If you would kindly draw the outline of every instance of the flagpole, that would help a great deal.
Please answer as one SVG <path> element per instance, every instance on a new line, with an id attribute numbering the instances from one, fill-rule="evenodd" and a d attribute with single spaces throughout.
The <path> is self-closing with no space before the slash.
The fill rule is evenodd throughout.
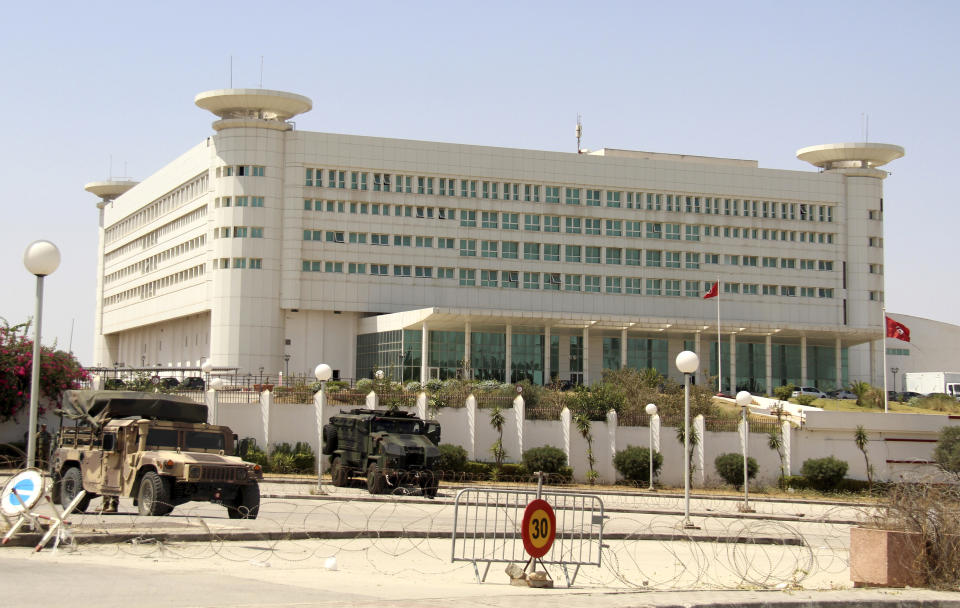
<path id="1" fill-rule="evenodd" d="M 882 353 L 882 365 L 884 405 L 884 414 L 889 412 L 887 379 L 886 372 L 887 367 L 886 340 L 886 324 L 887 326 L 885 306 L 881 306 L 882 313 L 883 329 L 881 341 Z"/>
<path id="2" fill-rule="evenodd" d="M 717 281 L 718 288 L 717 305 L 717 335 L 718 339 L 717 343 L 718 347 L 718 393 L 722 393 L 722 375 L 723 371 L 722 366 L 722 348 L 720 322 L 720 280 L 718 274 Z M 731 387 L 731 393 L 734 391 Z"/>

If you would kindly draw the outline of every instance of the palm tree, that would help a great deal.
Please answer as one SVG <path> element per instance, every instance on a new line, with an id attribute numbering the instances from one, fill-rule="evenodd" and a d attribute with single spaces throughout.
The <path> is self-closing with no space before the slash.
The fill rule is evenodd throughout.
<path id="1" fill-rule="evenodd" d="M 867 433 L 862 425 L 858 425 L 855 431 L 854 440 L 859 450 L 863 453 L 865 460 L 866 472 L 868 479 L 868 487 L 871 492 L 872 490 L 873 474 L 873 468 L 869 461 L 866 447 L 869 441 L 869 438 Z"/>
<path id="2" fill-rule="evenodd" d="M 857 396 L 856 404 L 859 406 L 864 406 L 862 400 L 872 388 L 871 384 L 861 381 L 856 382 L 852 382 L 849 388 L 849 390 Z"/>
<path id="3" fill-rule="evenodd" d="M 699 443 L 700 439 L 699 434 L 696 428 L 692 426 L 691 431 L 689 449 L 689 475 L 692 480 L 696 465 L 693 457 L 696 447 Z M 684 426 L 678 426 L 676 432 L 676 437 L 681 446 L 685 441 L 685 433 Z"/>
<path id="4" fill-rule="evenodd" d="M 490 448 L 490 452 L 494 456 L 498 472 L 501 467 L 506 453 L 502 442 L 503 428 L 505 424 L 505 418 L 499 404 L 490 411 L 490 424 L 498 433 L 498 438 Z"/>
<path id="5" fill-rule="evenodd" d="M 587 443 L 587 454 L 589 469 L 587 477 L 590 484 L 594 484 L 599 475 L 594 467 L 595 463 L 595 458 L 592 449 L 592 444 L 591 421 L 588 415 L 583 412 L 578 412 L 574 417 L 574 422 L 578 431 Z"/>

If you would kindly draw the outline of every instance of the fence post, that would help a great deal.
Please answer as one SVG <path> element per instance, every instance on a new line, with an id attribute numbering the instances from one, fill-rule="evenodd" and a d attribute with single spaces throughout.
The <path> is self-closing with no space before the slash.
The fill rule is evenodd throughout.
<path id="1" fill-rule="evenodd" d="M 421 419 L 426 419 L 427 415 L 427 394 L 422 391 L 418 393 L 416 401 L 416 406 L 417 416 Z"/>
<path id="2" fill-rule="evenodd" d="M 263 431 L 264 446 L 263 447 L 265 453 L 269 454 L 269 425 L 270 411 L 273 401 L 273 395 L 271 391 L 267 390 L 262 392 L 260 395 L 261 415 Z"/>
<path id="3" fill-rule="evenodd" d="M 561 412 L 560 420 L 563 448 L 569 466 L 573 467 L 571 448 L 571 440 L 570 429 L 572 418 L 570 410 L 566 407 L 564 407 Z"/>
<path id="4" fill-rule="evenodd" d="M 514 411 L 518 442 L 519 456 L 522 462 L 522 457 L 524 449 L 524 435 L 525 413 L 525 401 L 521 395 L 519 395 L 513 399 L 513 409 Z"/>
<path id="5" fill-rule="evenodd" d="M 377 409 L 379 400 L 376 392 L 371 390 L 366 396 L 366 409 Z"/>
<path id="6" fill-rule="evenodd" d="M 218 396 L 218 392 L 213 389 L 208 389 L 205 394 L 205 399 L 208 409 L 208 418 L 207 420 L 208 424 L 217 424 Z"/>
<path id="7" fill-rule="evenodd" d="M 466 400 L 465 407 L 467 414 L 467 421 L 469 440 L 468 452 L 471 461 L 476 461 L 476 435 L 477 437 L 476 424 L 477 404 L 476 397 L 471 393 Z"/>
<path id="8" fill-rule="evenodd" d="M 784 467 L 785 469 L 784 473 L 787 477 L 791 475 L 791 449 L 792 427 L 789 421 L 782 421 L 782 438 L 784 454 Z"/>
<path id="9" fill-rule="evenodd" d="M 617 477 L 617 473 L 614 461 L 617 449 L 618 419 L 617 411 L 610 409 L 607 415 L 609 449 L 609 458 L 601 461 L 602 464 L 610 474 L 609 479 L 616 481 Z"/>
<path id="10" fill-rule="evenodd" d="M 705 422 L 702 414 L 695 417 L 694 422 L 694 431 L 697 435 L 699 439 L 695 447 L 693 456 L 695 464 L 694 477 L 694 483 L 701 487 L 705 484 L 705 444 L 706 440 L 705 429 Z"/>

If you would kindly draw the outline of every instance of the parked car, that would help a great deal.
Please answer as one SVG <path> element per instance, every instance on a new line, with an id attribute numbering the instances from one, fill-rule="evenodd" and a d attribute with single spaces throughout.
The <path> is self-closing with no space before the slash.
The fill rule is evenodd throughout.
<path id="1" fill-rule="evenodd" d="M 826 398 L 827 394 L 814 387 L 803 386 L 799 387 L 791 393 L 791 397 L 797 397 L 803 395 L 807 395 L 812 396 L 816 398 Z"/>
<path id="2" fill-rule="evenodd" d="M 180 388 L 186 390 L 204 390 L 205 386 L 204 378 L 193 376 L 185 378 L 181 384 L 180 383 Z"/>
<path id="3" fill-rule="evenodd" d="M 857 395 L 846 389 L 838 389 L 840 390 L 835 390 L 828 393 L 828 396 L 833 399 L 857 399 Z"/>
<path id="4" fill-rule="evenodd" d="M 911 391 L 906 391 L 898 393 L 897 401 L 903 402 L 907 402 L 911 399 L 915 397 L 922 397 L 923 395 L 917 392 Z"/>
<path id="5" fill-rule="evenodd" d="M 160 386 L 164 388 L 176 388 L 181 384 L 176 378 L 172 377 L 165 377 L 160 380 Z"/>

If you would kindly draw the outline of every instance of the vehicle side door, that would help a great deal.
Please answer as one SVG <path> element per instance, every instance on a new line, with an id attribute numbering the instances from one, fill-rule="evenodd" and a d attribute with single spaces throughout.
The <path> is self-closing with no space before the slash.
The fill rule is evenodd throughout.
<path id="1" fill-rule="evenodd" d="M 95 432 L 88 448 L 81 450 L 79 455 L 80 461 L 80 465 L 84 489 L 89 492 L 100 493 L 102 486 L 102 459 L 103 453 L 101 448 L 102 442 L 102 432 Z"/>
<path id="2" fill-rule="evenodd" d="M 101 443 L 101 478 L 104 492 L 114 491 L 119 492 L 121 483 L 122 467 L 123 438 L 127 429 L 122 428 L 104 431 Z"/>

